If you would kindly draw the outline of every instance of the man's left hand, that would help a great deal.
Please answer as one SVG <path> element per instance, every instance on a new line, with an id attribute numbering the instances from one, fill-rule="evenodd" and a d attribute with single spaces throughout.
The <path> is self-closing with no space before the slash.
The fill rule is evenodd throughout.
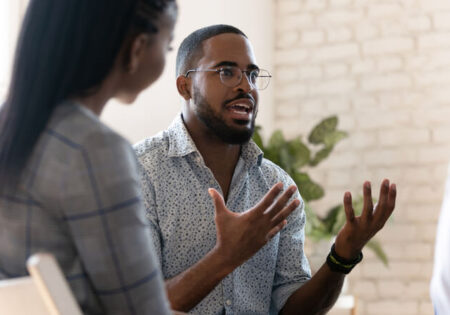
<path id="1" fill-rule="evenodd" d="M 346 217 L 346 223 L 336 237 L 335 246 L 336 253 L 341 257 L 351 260 L 357 257 L 367 242 L 380 230 L 381 230 L 395 208 L 396 190 L 395 184 L 390 184 L 388 179 L 384 179 L 381 185 L 378 203 L 374 207 L 372 201 L 371 186 L 369 182 L 365 182 L 363 186 L 364 200 L 364 204 L 362 212 L 360 216 L 356 217 L 352 205 L 352 197 L 350 192 L 344 193 L 344 205 Z"/>

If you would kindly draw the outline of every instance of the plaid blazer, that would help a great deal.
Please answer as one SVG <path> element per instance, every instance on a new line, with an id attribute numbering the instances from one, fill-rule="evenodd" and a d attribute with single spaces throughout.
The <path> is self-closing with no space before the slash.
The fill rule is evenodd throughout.
<path id="1" fill-rule="evenodd" d="M 168 314 L 169 310 L 162 279 L 154 253 L 151 237 L 142 202 L 135 154 L 130 144 L 105 125 L 88 109 L 70 102 L 66 102 L 56 108 L 46 128 L 42 134 L 22 175 L 20 187 L 15 193 L 0 195 L 0 278 L 12 278 L 27 275 L 25 263 L 28 257 L 36 252 L 50 252 L 56 257 L 83 311 L 87 314 Z"/>

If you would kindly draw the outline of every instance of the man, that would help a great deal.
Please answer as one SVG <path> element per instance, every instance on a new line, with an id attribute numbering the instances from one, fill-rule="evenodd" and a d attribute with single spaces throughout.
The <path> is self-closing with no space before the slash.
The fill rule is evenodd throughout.
<path id="1" fill-rule="evenodd" d="M 382 184 L 379 203 L 374 212 L 369 182 L 364 185 L 365 206 L 361 217 L 355 217 L 351 204 L 351 195 L 346 193 L 344 199 L 347 223 L 337 237 L 334 249 L 321 269 L 311 278 L 309 266 L 303 251 L 305 216 L 301 199 L 291 178 L 280 168 L 262 157 L 260 149 L 250 140 L 258 107 L 258 90 L 266 86 L 270 75 L 257 66 L 250 42 L 240 30 L 227 25 L 215 25 L 198 30 L 187 37 L 180 46 L 177 58 L 177 88 L 184 101 L 182 113 L 165 132 L 142 142 L 135 147 L 142 166 L 142 178 L 147 209 L 156 249 L 165 279 L 169 298 L 173 309 L 202 314 L 299 314 L 317 314 L 329 309 L 338 297 L 344 277 L 362 258 L 361 250 L 366 243 L 384 224 L 394 209 L 396 188 L 386 180 Z M 279 198 L 274 199 L 283 186 L 286 190 Z M 293 195 L 293 201 L 287 204 L 287 199 Z M 283 218 L 292 211 L 286 222 Z"/>

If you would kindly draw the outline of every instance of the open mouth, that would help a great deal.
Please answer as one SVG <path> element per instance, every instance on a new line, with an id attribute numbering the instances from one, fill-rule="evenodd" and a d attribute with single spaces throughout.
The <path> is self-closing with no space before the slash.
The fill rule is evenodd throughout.
<path id="1" fill-rule="evenodd" d="M 233 101 L 227 103 L 226 109 L 229 114 L 229 118 L 233 119 L 236 123 L 241 124 L 246 124 L 254 119 L 253 118 L 255 108 L 255 104 L 253 99 L 245 97 L 241 97 L 233 100 Z"/>
<path id="2" fill-rule="evenodd" d="M 235 104 L 229 107 L 229 109 L 233 112 L 237 114 L 240 114 L 245 115 L 251 113 L 252 109 L 252 107 L 246 104 L 242 104 L 238 103 L 239 104 Z"/>

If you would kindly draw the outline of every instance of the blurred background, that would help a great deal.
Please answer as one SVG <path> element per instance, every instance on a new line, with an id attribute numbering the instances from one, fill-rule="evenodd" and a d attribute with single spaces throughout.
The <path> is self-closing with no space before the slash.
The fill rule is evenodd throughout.
<path id="1" fill-rule="evenodd" d="M 325 197 L 309 204 L 317 214 L 322 214 L 341 201 L 344 191 L 348 190 L 357 196 L 365 179 L 371 181 L 376 192 L 382 178 L 389 178 L 398 185 L 398 196 L 395 216 L 377 236 L 389 260 L 388 268 L 370 251 L 365 250 L 365 258 L 349 277 L 348 292 L 358 298 L 358 315 L 415 314 L 432 315 L 433 310 L 429 297 L 429 283 L 432 271 L 434 240 L 450 152 L 450 0 L 229 0 L 225 1 L 191 0 L 179 2 L 179 18 L 173 43 L 174 51 L 170 55 L 162 78 L 140 96 L 136 103 L 130 107 L 111 102 L 103 114 L 103 120 L 133 142 L 152 135 L 167 127 L 180 109 L 180 100 L 175 89 L 175 56 L 178 45 L 185 36 L 196 29 L 210 24 L 225 23 L 242 28 L 253 44 L 259 65 L 273 74 L 273 79 L 268 89 L 262 92 L 258 125 L 263 126 L 262 137 L 268 137 L 275 129 L 281 129 L 288 140 L 300 135 L 305 138 L 313 126 L 326 117 L 337 115 L 339 122 L 338 128 L 347 132 L 349 136 L 337 144 L 333 153 L 319 165 L 308 170 L 309 175 L 325 189 Z M 15 40 L 26 0 L 0 0 L 0 97 L 5 97 Z"/>

